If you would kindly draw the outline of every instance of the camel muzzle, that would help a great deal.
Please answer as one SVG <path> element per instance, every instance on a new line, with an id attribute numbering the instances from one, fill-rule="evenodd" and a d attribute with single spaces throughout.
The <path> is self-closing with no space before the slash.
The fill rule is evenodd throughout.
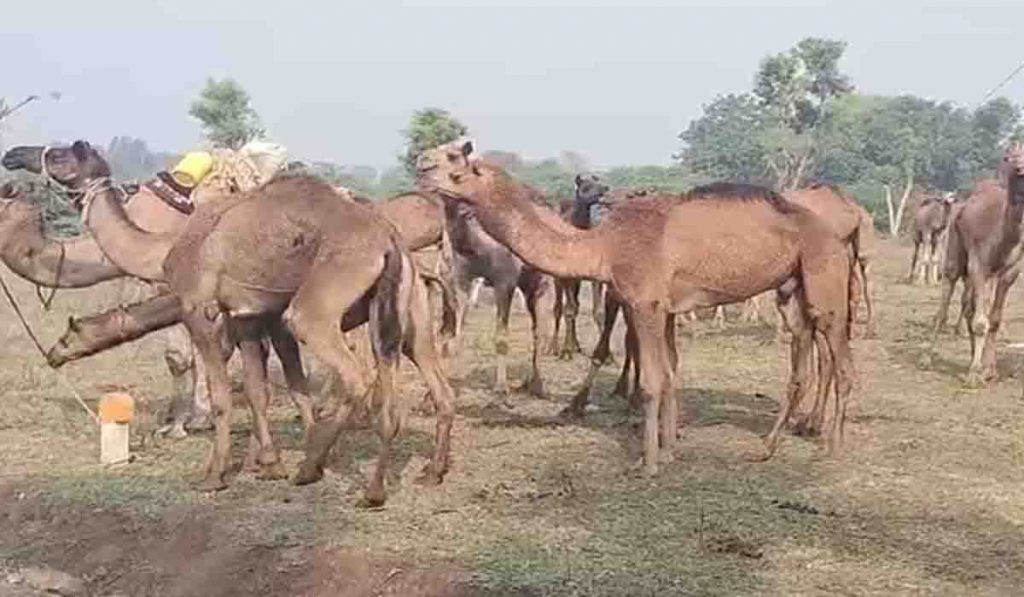
<path id="1" fill-rule="evenodd" d="M 26 170 L 33 173 L 38 174 L 42 172 L 42 163 L 43 147 L 18 146 L 11 149 L 6 152 L 0 160 L 0 164 L 7 170 Z"/>

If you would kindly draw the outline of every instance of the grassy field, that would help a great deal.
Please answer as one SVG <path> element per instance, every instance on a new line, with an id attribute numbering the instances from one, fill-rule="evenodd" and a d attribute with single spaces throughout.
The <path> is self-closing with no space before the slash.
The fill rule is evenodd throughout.
<path id="1" fill-rule="evenodd" d="M 788 436 L 773 462 L 747 463 L 774 417 L 787 373 L 788 346 L 773 344 L 771 329 L 731 321 L 725 332 L 707 328 L 696 340 L 681 333 L 683 419 L 677 460 L 651 481 L 629 471 L 639 454 L 638 419 L 628 417 L 621 402 L 607 398 L 616 372 L 609 366 L 594 389 L 597 409 L 581 423 L 562 424 L 554 418 L 584 377 L 586 359 L 544 361 L 550 400 L 514 395 L 512 411 L 488 409 L 493 310 L 485 303 L 472 314 L 466 339 L 451 471 L 442 487 L 425 489 L 408 482 L 428 452 L 432 419 L 413 414 L 399 440 L 387 507 L 380 512 L 355 509 L 377 441 L 369 430 L 350 433 L 340 443 L 323 482 L 302 488 L 239 474 L 228 491 L 207 496 L 192 490 L 209 440 L 208 436 L 138 446 L 134 463 L 107 469 L 97 464 L 97 433 L 28 341 L 8 308 L 0 309 L 0 388 L 0 594 L 25 590 L 3 578 L 27 566 L 47 566 L 75 575 L 96 595 L 784 595 L 1018 594 L 1024 583 L 1024 439 L 1019 430 L 1024 413 L 1017 354 L 1001 348 L 1001 380 L 981 392 L 963 390 L 959 379 L 968 361 L 968 341 L 946 336 L 930 371 L 917 367 L 938 289 L 904 284 L 909 248 L 882 242 L 874 269 L 879 335 L 854 341 L 859 380 L 851 406 L 846 454 L 829 460 L 816 442 Z M 170 390 L 158 339 L 149 339 L 66 367 L 67 380 L 90 401 L 112 386 L 124 387 L 157 410 Z M 15 284 L 32 321 L 47 340 L 61 332 L 68 316 L 111 304 L 112 290 L 60 293 L 52 313 L 41 313 L 26 285 Z M 300 458 L 299 426 L 284 396 L 276 397 L 274 427 L 292 471 Z M 519 305 L 513 317 L 513 382 L 523 376 L 529 343 L 528 319 Z M 1008 301 L 1002 344 L 1024 335 L 1019 292 Z M 401 395 L 416 403 L 424 391 L 412 367 L 403 364 Z M 239 408 L 235 440 L 240 449 L 249 420 Z M 588 317 L 581 324 L 584 346 L 592 347 L 596 332 Z"/>

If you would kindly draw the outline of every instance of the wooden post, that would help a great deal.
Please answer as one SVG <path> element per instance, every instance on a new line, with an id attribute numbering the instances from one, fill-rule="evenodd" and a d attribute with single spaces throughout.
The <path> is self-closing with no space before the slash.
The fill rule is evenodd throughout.
<path id="1" fill-rule="evenodd" d="M 105 464 L 112 464 L 125 462 L 129 461 L 129 446 L 130 424 L 134 416 L 134 399 L 126 393 L 108 393 L 101 398 L 99 405 L 99 415 L 101 422 L 100 451 L 100 463 Z"/>

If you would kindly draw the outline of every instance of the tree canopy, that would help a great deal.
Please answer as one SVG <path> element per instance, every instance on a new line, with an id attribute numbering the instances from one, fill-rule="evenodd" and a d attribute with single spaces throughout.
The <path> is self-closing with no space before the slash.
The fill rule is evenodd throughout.
<path id="1" fill-rule="evenodd" d="M 416 111 L 411 118 L 409 127 L 402 132 L 405 139 L 405 149 L 400 159 L 406 170 L 410 175 L 415 174 L 417 157 L 424 151 L 445 143 L 453 141 L 466 134 L 469 130 L 466 126 L 443 109 L 430 107 Z"/>
<path id="2" fill-rule="evenodd" d="M 238 149 L 248 142 L 263 136 L 264 132 L 257 114 L 251 105 L 249 95 L 238 83 L 231 79 L 216 80 L 209 78 L 199 96 L 190 106 L 189 115 L 200 121 L 205 136 L 214 146 L 234 149 Z"/>

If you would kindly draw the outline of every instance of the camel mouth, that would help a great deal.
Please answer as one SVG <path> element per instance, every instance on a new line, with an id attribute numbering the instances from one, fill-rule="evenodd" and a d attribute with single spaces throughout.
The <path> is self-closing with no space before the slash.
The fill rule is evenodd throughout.
<path id="1" fill-rule="evenodd" d="M 0 159 L 0 163 L 6 170 L 25 170 L 37 174 L 42 173 L 42 161 L 43 149 L 38 147 L 27 147 L 26 146 L 10 148 Z"/>

